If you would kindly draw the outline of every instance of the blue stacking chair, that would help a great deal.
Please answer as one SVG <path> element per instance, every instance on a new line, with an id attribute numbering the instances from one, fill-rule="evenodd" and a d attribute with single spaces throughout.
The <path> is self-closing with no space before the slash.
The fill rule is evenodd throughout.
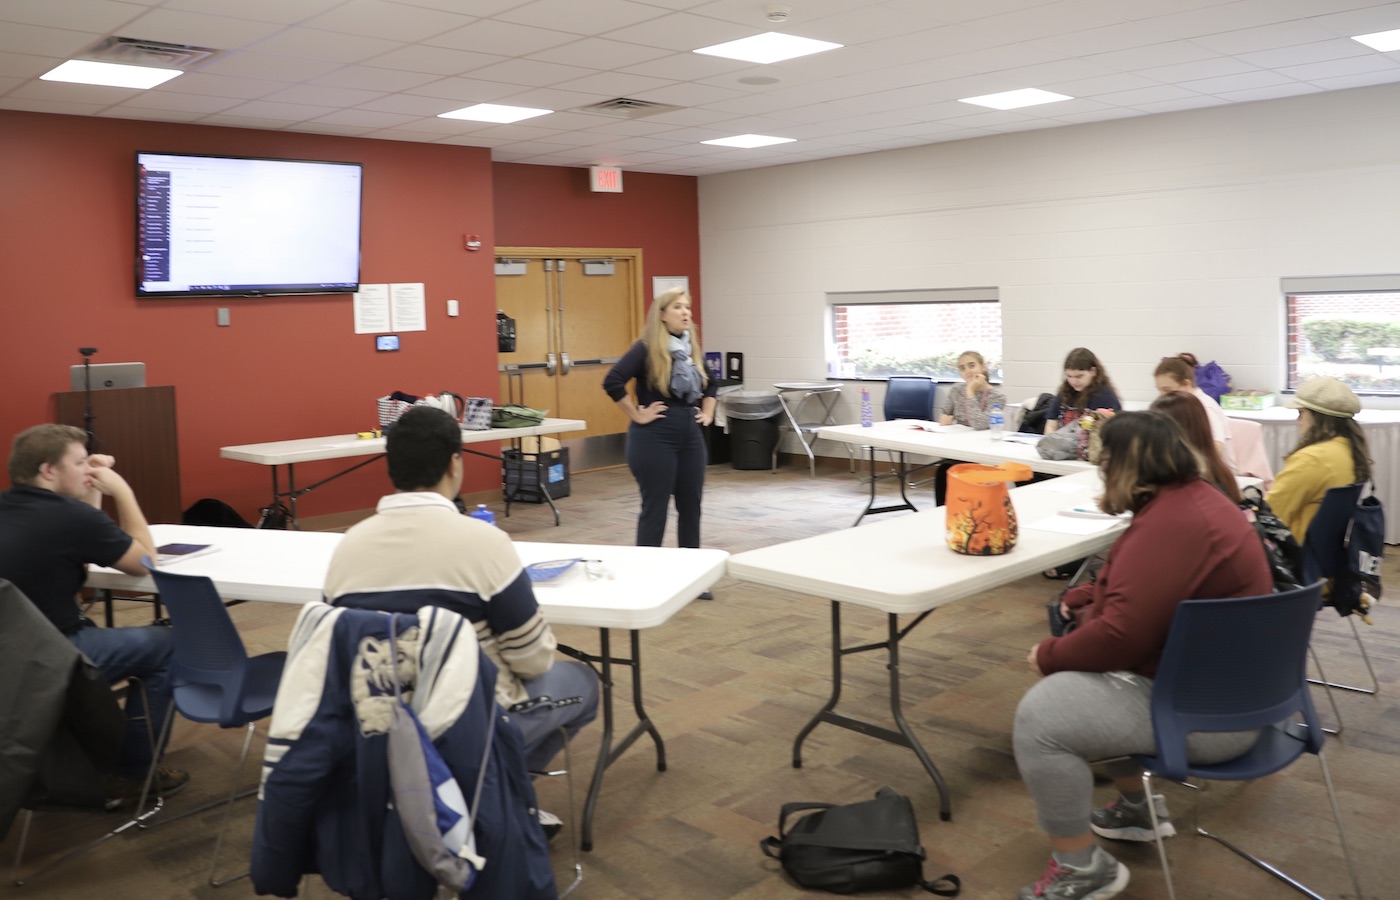
<path id="1" fill-rule="evenodd" d="M 1302 540 L 1303 560 L 1303 578 L 1305 583 L 1331 578 L 1345 571 L 1349 564 L 1345 550 L 1345 539 L 1366 482 L 1332 488 L 1327 491 Z M 1348 617 L 1356 644 L 1371 681 L 1369 688 L 1329 680 L 1314 648 L 1312 655 L 1319 677 L 1310 682 L 1328 688 L 1327 696 L 1337 722 L 1336 734 L 1341 734 L 1344 725 L 1332 690 L 1341 690 L 1372 695 L 1378 694 L 1379 682 L 1362 640 L 1354 614 Z"/>
<path id="2" fill-rule="evenodd" d="M 1337 800 L 1323 753 L 1324 737 L 1307 686 L 1308 645 L 1321 594 L 1321 582 L 1289 592 L 1248 598 L 1185 601 L 1178 605 L 1151 695 L 1151 715 L 1157 747 L 1156 755 L 1132 757 L 1144 769 L 1143 785 L 1151 798 L 1153 775 L 1186 784 L 1188 778 L 1231 781 L 1256 780 L 1287 767 L 1304 753 L 1316 754 L 1357 898 L 1363 895 L 1347 846 Z M 1190 732 L 1232 732 L 1262 729 L 1256 745 L 1240 757 L 1213 765 L 1194 765 L 1187 761 L 1186 738 Z M 1196 832 L 1219 843 L 1310 897 L 1324 898 L 1276 868 L 1197 825 Z M 1160 835 L 1156 842 L 1171 899 L 1176 900 L 1166 853 Z M 1156 830 L 1158 824 L 1155 804 L 1147 803 Z"/>
<path id="3" fill-rule="evenodd" d="M 217 887 L 247 875 L 247 871 L 219 881 L 214 875 L 256 723 L 271 714 L 287 653 L 273 652 L 250 658 L 236 629 L 212 581 L 208 577 L 176 574 L 155 568 L 149 559 L 144 559 L 169 614 L 175 633 L 175 646 L 170 676 L 171 708 L 192 721 L 217 724 L 223 728 L 247 728 L 238 765 L 234 770 L 228 797 L 163 821 L 161 825 L 223 803 L 227 805 L 210 865 L 209 882 Z M 167 713 L 167 728 L 174 717 Z"/>

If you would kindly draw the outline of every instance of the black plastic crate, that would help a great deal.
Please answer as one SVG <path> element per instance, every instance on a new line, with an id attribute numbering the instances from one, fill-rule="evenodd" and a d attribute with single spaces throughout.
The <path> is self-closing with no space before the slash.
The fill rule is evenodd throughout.
<path id="1" fill-rule="evenodd" d="M 569 452 L 566 448 L 539 453 L 528 453 L 513 449 L 503 451 L 503 497 L 513 502 L 543 503 L 546 499 L 539 483 L 541 469 L 549 496 L 556 500 L 570 495 L 571 489 L 570 479 Z"/>

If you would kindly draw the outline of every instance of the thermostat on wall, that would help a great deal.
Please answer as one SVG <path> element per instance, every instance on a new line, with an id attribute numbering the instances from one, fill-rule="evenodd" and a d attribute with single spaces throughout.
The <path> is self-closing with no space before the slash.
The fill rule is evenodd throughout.
<path id="1" fill-rule="evenodd" d="M 398 351 L 400 348 L 400 339 L 398 335 L 376 335 L 375 344 L 377 351 Z"/>

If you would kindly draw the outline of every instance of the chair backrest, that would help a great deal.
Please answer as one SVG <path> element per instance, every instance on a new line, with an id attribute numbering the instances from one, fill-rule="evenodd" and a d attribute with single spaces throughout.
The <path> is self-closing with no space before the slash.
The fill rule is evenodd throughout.
<path id="1" fill-rule="evenodd" d="M 1307 686 L 1307 658 L 1309 641 L 1321 594 L 1321 581 L 1290 592 L 1244 598 L 1181 601 L 1176 611 L 1154 683 L 1151 704 L 1153 725 L 1158 739 L 1158 774 L 1177 780 L 1186 776 L 1185 738 L 1189 732 L 1232 732 L 1271 726 L 1301 712 L 1308 729 L 1307 749 L 1315 753 L 1323 738 Z"/>
<path id="2" fill-rule="evenodd" d="M 1333 578 L 1347 570 L 1348 564 L 1345 552 L 1345 537 L 1365 483 L 1358 483 L 1328 489 L 1304 536 L 1300 536 L 1303 553 L 1303 577 L 1306 584 L 1321 578 Z"/>
<path id="3" fill-rule="evenodd" d="M 175 633 L 174 650 L 170 675 L 172 687 L 178 693 L 180 686 L 207 685 L 222 689 L 220 725 L 235 722 L 248 660 L 245 647 L 212 581 L 208 577 L 177 574 L 154 567 L 145 560 L 163 604 L 167 607 Z"/>
<path id="4" fill-rule="evenodd" d="M 923 376 L 889 376 L 883 411 L 885 420 L 906 419 L 931 420 L 933 416 L 936 382 L 931 378 Z"/>
<path id="5" fill-rule="evenodd" d="M 1263 486 L 1266 491 L 1275 478 L 1264 441 L 1264 433 L 1262 424 L 1255 421 L 1231 417 L 1227 417 L 1231 438 L 1231 450 L 1236 466 L 1236 474 L 1260 478 L 1263 482 Z"/>

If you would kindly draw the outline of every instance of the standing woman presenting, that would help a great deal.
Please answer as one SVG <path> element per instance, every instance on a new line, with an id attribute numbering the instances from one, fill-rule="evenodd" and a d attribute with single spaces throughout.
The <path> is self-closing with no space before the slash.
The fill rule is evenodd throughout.
<path id="1" fill-rule="evenodd" d="M 670 499 L 674 495 L 678 521 L 678 546 L 697 549 L 700 545 L 701 500 L 707 456 L 701 426 L 712 423 L 716 402 L 716 388 L 695 360 L 704 358 L 693 329 L 691 299 L 686 289 L 673 288 L 658 295 L 648 313 L 641 337 L 614 366 L 603 381 L 603 388 L 630 419 L 625 457 L 639 487 L 642 503 L 635 540 L 638 546 L 661 546 Z M 627 382 L 634 381 L 635 399 L 627 394 Z"/>

